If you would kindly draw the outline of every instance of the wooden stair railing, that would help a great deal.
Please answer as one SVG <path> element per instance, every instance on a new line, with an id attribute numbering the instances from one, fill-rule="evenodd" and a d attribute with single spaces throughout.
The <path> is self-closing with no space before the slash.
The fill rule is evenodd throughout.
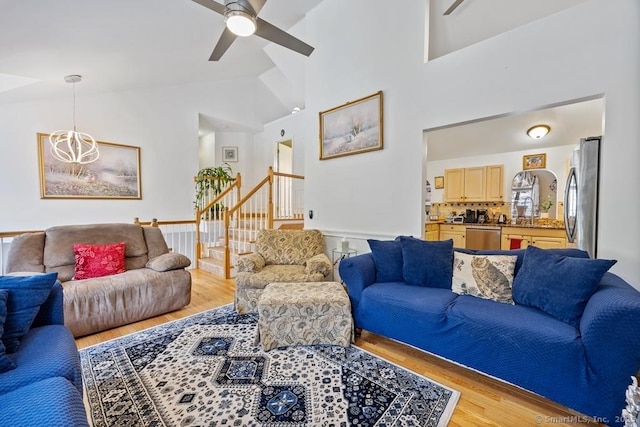
<path id="1" fill-rule="evenodd" d="M 212 221 L 215 228 L 216 226 L 216 221 L 222 221 L 225 212 L 229 209 L 228 206 L 235 205 L 240 197 L 241 182 L 242 182 L 240 173 L 238 173 L 235 179 L 226 186 L 219 194 L 215 196 L 204 206 L 200 209 L 196 209 L 195 215 L 196 231 L 196 256 L 197 260 L 201 260 L 203 253 L 203 244 L 202 240 L 203 226 L 203 221 Z M 207 230 L 207 246 L 218 243 L 211 240 L 219 240 L 220 234 L 215 231 L 219 231 L 223 228 L 221 226 L 219 230 L 213 230 L 213 238 L 211 235 L 211 229 Z"/>
<path id="2" fill-rule="evenodd" d="M 253 245 L 259 229 L 273 229 L 275 223 L 294 222 L 303 222 L 302 210 L 303 202 L 303 184 L 304 176 L 275 172 L 269 167 L 267 176 L 263 179 L 243 197 L 238 197 L 238 201 L 234 205 L 224 209 L 223 216 L 222 247 L 220 275 L 227 279 L 232 277 L 233 258 L 252 251 Z M 199 253 L 198 259 L 200 260 L 203 253 Z M 215 271 L 207 270 L 215 274 Z"/>

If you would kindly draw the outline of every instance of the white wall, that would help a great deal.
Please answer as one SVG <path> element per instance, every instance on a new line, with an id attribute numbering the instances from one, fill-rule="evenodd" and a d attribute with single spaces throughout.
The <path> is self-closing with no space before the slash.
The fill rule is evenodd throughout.
<path id="1" fill-rule="evenodd" d="M 422 158 L 420 154 L 422 128 L 409 125 L 414 114 L 413 100 L 407 103 L 423 57 L 424 17 L 424 2 L 403 2 L 402 13 L 390 13 L 389 3 L 384 1 L 353 1 L 325 0 L 307 15 L 307 38 L 316 48 L 307 65 L 306 92 L 306 109 L 310 112 L 305 129 L 308 139 L 316 141 L 305 154 L 306 164 L 305 208 L 315 210 L 314 220 L 306 219 L 305 226 L 321 229 L 326 233 L 338 236 L 392 236 L 400 234 L 419 234 L 422 217 Z M 374 93 L 383 90 L 384 150 L 318 161 L 318 121 L 317 113 Z"/>
<path id="2" fill-rule="evenodd" d="M 225 163 L 223 159 L 223 147 L 238 147 L 238 153 L 237 162 L 227 162 L 231 168 L 234 176 L 240 173 L 242 178 L 242 190 L 243 194 L 253 187 L 251 183 L 246 181 L 244 177 L 251 176 L 253 169 L 253 134 L 242 132 L 216 132 L 216 162 L 214 166 L 219 166 Z"/>
<path id="3" fill-rule="evenodd" d="M 141 170 L 142 200 L 76 200 L 40 199 L 36 132 L 50 132 L 69 123 L 69 110 L 65 102 L 48 102 L 20 104 L 0 107 L 0 141 L 4 159 L 14 159 L 4 163 L 0 173 L 0 199 L 5 207 L 0 212 L 0 223 L 3 230 L 39 229 L 54 225 L 64 224 L 119 221 L 131 222 L 135 216 L 145 221 L 164 214 L 170 217 L 161 219 L 183 219 L 191 217 L 191 202 L 193 191 L 192 177 L 198 167 L 197 150 L 197 114 L 188 114 L 183 105 L 165 102 L 162 97 L 152 91 L 114 95 L 100 95 L 77 104 L 84 106 L 78 113 L 78 129 L 89 133 L 98 140 L 141 147 Z"/>
<path id="4" fill-rule="evenodd" d="M 422 144 L 422 130 L 513 112 L 528 111 L 550 105 L 600 94 L 605 95 L 605 121 L 602 160 L 599 243 L 598 255 L 619 260 L 612 270 L 640 287 L 640 254 L 637 250 L 640 224 L 631 220 L 620 225 L 620 212 L 640 212 L 640 198 L 628 196 L 629 183 L 640 183 L 640 145 L 637 140 L 640 133 L 640 48 L 640 4 L 635 0 L 594 0 L 423 64 L 424 2 L 403 2 L 402 13 L 393 13 L 384 0 L 325 0 L 307 15 L 307 39 L 317 48 L 307 64 L 306 105 L 309 112 L 322 111 L 380 90 L 384 90 L 384 150 L 319 162 L 316 149 L 305 150 L 306 209 L 313 209 L 320 215 L 305 224 L 332 234 L 346 234 L 360 237 L 381 235 L 420 234 L 423 226 L 423 184 L 422 163 L 426 152 Z M 308 141 L 318 137 L 318 119 L 309 114 L 305 130 Z"/>
<path id="5" fill-rule="evenodd" d="M 317 138 L 309 138 L 305 131 L 306 121 L 305 117 L 309 114 L 306 110 L 302 110 L 301 112 L 287 116 L 281 119 L 276 120 L 265 125 L 264 131 L 256 135 L 254 139 L 254 174 L 252 182 L 256 183 L 266 176 L 267 168 L 274 165 L 275 154 L 278 141 L 291 140 L 292 144 L 293 157 L 292 161 L 293 167 L 293 174 L 305 175 L 305 152 L 314 148 L 310 148 L 318 145 Z"/>
<path id="6" fill-rule="evenodd" d="M 260 82 L 250 80 L 231 85 L 227 82 L 193 84 L 78 97 L 77 102 L 77 127 L 98 140 L 141 147 L 141 170 L 142 200 L 98 200 L 40 199 L 36 134 L 40 132 L 49 132 L 72 125 L 69 98 L 0 105 L 0 151 L 4 160 L 0 169 L 0 197 L 3 207 L 0 211 L 0 229 L 4 231 L 41 229 L 54 225 L 103 222 L 131 222 L 135 216 L 145 221 L 155 217 L 161 220 L 182 220 L 193 218 L 193 177 L 200 168 L 198 161 L 198 114 L 202 113 L 231 123 L 243 123 L 249 127 L 262 128 L 250 107 L 252 103 L 264 96 L 266 89 Z M 246 162 L 252 162 L 251 148 L 252 136 L 244 137 L 237 146 L 247 148 Z"/>
<path id="7" fill-rule="evenodd" d="M 199 170 L 208 167 L 212 166 L 216 164 L 216 158 L 220 156 L 216 152 L 216 135 L 215 131 L 200 137 L 199 142 L 199 151 L 198 156 L 199 160 L 198 167 Z"/>

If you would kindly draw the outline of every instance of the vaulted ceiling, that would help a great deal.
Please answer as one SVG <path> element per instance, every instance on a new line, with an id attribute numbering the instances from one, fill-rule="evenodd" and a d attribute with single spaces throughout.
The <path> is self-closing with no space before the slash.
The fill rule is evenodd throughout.
<path id="1" fill-rule="evenodd" d="M 190 0 L 19 0 L 0 0 L 0 26 L 3 35 L 0 39 L 0 104 L 40 100 L 69 95 L 69 88 L 62 77 L 69 74 L 82 74 L 84 79 L 77 90 L 83 94 L 113 92 L 208 81 L 231 81 L 245 79 L 257 79 L 270 89 L 271 97 L 262 101 L 257 115 L 266 123 L 289 113 L 294 106 L 304 107 L 304 75 L 305 57 L 256 37 L 238 38 L 219 62 L 209 62 L 208 58 L 224 27 L 223 17 Z M 431 34 L 428 43 L 432 57 L 442 55 L 584 1 L 580 0 L 465 0 L 449 17 L 441 14 L 454 0 L 423 0 L 429 5 Z M 269 0 L 260 13 L 260 17 L 304 40 L 304 16 L 324 0 Z M 201 122 L 210 127 L 223 126 L 227 129 L 236 124 L 220 122 L 214 117 L 203 117 Z"/>
<path id="2" fill-rule="evenodd" d="M 50 2 L 38 0 L 0 0 L 0 26 L 3 35 L 0 39 L 0 103 L 22 102 L 69 95 L 70 89 L 63 80 L 66 74 L 81 74 L 84 80 L 77 87 L 78 92 L 84 94 L 120 91 L 206 81 L 236 80 L 254 78 L 273 86 L 274 96 L 261 107 L 265 110 L 259 115 L 267 122 L 290 112 L 294 105 L 304 100 L 304 94 L 297 97 L 292 92 L 300 87 L 300 82 L 286 80 L 277 74 L 277 61 L 304 61 L 305 56 L 291 60 L 287 50 L 257 37 L 238 38 L 220 61 L 211 63 L 208 59 L 224 27 L 224 17 L 190 0 L 58 0 Z M 287 31 L 301 20 L 307 12 L 322 0 L 271 0 L 266 3 L 258 16 Z"/>

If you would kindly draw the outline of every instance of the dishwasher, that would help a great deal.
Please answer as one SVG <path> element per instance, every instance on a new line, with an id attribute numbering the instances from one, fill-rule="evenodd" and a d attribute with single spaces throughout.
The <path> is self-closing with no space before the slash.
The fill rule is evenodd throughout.
<path id="1" fill-rule="evenodd" d="M 492 249 L 501 249 L 501 227 L 493 226 L 466 226 L 466 248 L 469 249 L 479 250 Z"/>

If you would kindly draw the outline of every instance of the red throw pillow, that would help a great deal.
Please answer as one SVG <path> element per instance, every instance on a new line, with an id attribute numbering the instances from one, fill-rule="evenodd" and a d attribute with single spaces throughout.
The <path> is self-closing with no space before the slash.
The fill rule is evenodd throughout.
<path id="1" fill-rule="evenodd" d="M 75 272 L 74 279 L 77 280 L 100 277 L 121 273 L 125 272 L 125 242 L 103 245 L 73 244 L 75 259 Z"/>

